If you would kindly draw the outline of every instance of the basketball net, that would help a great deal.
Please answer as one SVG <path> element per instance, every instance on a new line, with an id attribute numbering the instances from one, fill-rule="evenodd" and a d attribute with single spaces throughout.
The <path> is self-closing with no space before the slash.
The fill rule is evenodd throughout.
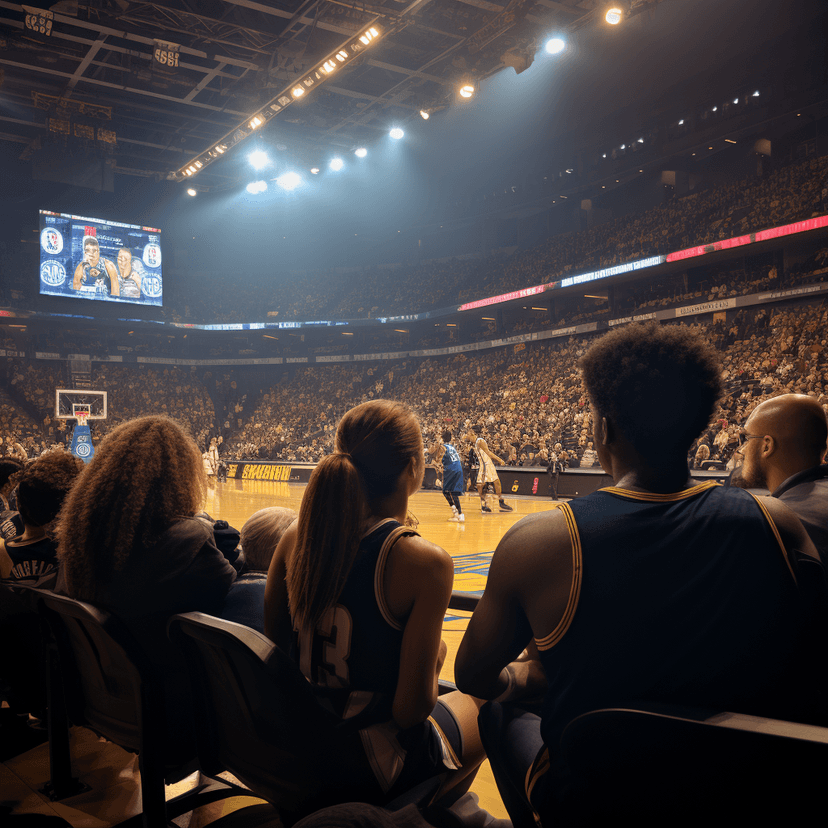
<path id="1" fill-rule="evenodd" d="M 75 414 L 78 426 L 84 426 L 88 425 L 89 413 L 80 411 Z"/>

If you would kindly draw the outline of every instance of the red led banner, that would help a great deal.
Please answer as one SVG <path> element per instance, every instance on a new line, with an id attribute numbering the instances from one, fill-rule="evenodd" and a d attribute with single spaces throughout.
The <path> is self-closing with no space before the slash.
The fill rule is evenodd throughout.
<path id="1" fill-rule="evenodd" d="M 546 287 L 545 285 L 540 285 L 496 296 L 487 298 L 464 304 L 457 309 L 463 311 L 471 309 L 484 307 L 495 304 L 542 293 Z"/>
<path id="2" fill-rule="evenodd" d="M 718 251 L 725 250 L 763 241 L 812 230 L 828 226 L 828 216 L 821 216 L 794 223 L 732 238 L 705 245 L 696 246 L 668 254 L 666 258 L 667 263 L 695 257 Z"/>

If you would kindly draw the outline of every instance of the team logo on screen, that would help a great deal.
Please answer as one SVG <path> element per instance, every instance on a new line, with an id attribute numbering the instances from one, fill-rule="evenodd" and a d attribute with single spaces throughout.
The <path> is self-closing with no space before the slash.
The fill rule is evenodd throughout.
<path id="1" fill-rule="evenodd" d="M 52 287 L 59 287 L 65 283 L 67 275 L 64 265 L 56 261 L 46 261 L 41 265 L 40 274 L 41 280 L 46 284 Z"/>
<path id="2" fill-rule="evenodd" d="M 151 298 L 159 298 L 162 294 L 162 281 L 160 276 L 153 274 L 149 274 L 143 276 L 141 283 L 141 288 L 145 295 Z"/>
<path id="3" fill-rule="evenodd" d="M 41 233 L 40 239 L 42 248 L 48 255 L 57 255 L 62 252 L 64 244 L 62 234 L 56 229 L 52 227 L 47 227 Z"/>
<path id="4" fill-rule="evenodd" d="M 144 263 L 147 267 L 158 268 L 161 264 L 161 249 L 159 245 L 155 243 L 148 243 L 144 248 L 142 258 Z"/>

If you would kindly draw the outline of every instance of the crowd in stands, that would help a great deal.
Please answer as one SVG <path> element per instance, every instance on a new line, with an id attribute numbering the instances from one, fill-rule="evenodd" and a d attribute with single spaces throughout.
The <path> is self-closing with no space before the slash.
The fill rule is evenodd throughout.
<path id="1" fill-rule="evenodd" d="M 271 295 L 269 285 L 238 285 L 232 310 L 227 308 L 223 298 L 224 281 L 202 273 L 202 290 L 197 296 L 189 295 L 185 318 L 200 321 L 253 321 L 268 311 L 280 320 L 362 318 L 438 308 L 562 279 L 568 275 L 586 272 L 801 220 L 822 210 L 822 192 L 828 172 L 828 157 L 822 156 L 781 167 L 763 178 L 734 180 L 673 198 L 644 212 L 621 216 L 588 229 L 551 236 L 528 250 L 516 250 L 510 257 L 501 252 L 487 256 L 363 270 L 311 272 L 281 282 Z"/>

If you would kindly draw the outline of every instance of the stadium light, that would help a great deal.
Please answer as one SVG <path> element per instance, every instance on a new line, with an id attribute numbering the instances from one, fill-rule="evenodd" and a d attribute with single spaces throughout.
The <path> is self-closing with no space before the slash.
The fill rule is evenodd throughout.
<path id="1" fill-rule="evenodd" d="M 196 196 L 198 191 L 193 188 L 188 188 L 187 190 L 187 194 L 192 197 Z"/>
<path id="2" fill-rule="evenodd" d="M 247 185 L 246 190 L 249 193 L 255 195 L 266 191 L 268 187 L 267 182 L 263 180 L 259 180 L 261 181 L 252 182 Z"/>
<path id="3" fill-rule="evenodd" d="M 302 179 L 300 175 L 294 171 L 290 171 L 283 174 L 275 179 L 278 186 L 287 191 L 292 191 L 302 183 Z"/>
<path id="4" fill-rule="evenodd" d="M 367 156 L 367 149 L 363 147 L 359 147 L 361 148 L 356 149 L 354 154 L 359 158 L 363 158 Z"/>
<path id="5" fill-rule="evenodd" d="M 682 125 L 686 122 L 685 121 L 684 119 L 680 119 L 678 122 L 678 125 Z"/>
<path id="6" fill-rule="evenodd" d="M 546 43 L 545 48 L 548 53 L 553 55 L 561 53 L 566 47 L 566 43 L 561 37 L 552 37 Z"/>
<path id="7" fill-rule="evenodd" d="M 611 25 L 617 25 L 622 21 L 624 14 L 623 9 L 618 5 L 613 4 L 607 8 L 604 16 L 607 23 Z"/>
<path id="8" fill-rule="evenodd" d="M 751 97 L 758 97 L 760 96 L 760 92 L 757 90 L 755 90 Z"/>
<path id="9" fill-rule="evenodd" d="M 320 172 L 319 168 L 318 167 L 314 167 L 310 169 L 311 174 L 316 175 Z"/>
<path id="10" fill-rule="evenodd" d="M 251 165 L 257 170 L 263 169 L 270 164 L 270 160 L 266 152 L 259 150 L 255 150 L 249 154 L 248 159 Z"/>
<path id="11" fill-rule="evenodd" d="M 330 169 L 334 171 L 338 171 L 342 169 L 344 165 L 344 161 L 339 157 L 335 157 L 329 162 Z"/>
<path id="12" fill-rule="evenodd" d="M 474 95 L 475 91 L 474 85 L 470 83 L 467 83 L 460 87 L 459 92 L 460 96 L 466 99 L 470 99 Z"/>
<path id="13" fill-rule="evenodd" d="M 389 134 L 392 139 L 398 140 L 404 138 L 404 132 L 400 127 L 395 127 L 391 129 Z"/>
<path id="14" fill-rule="evenodd" d="M 428 120 L 430 116 L 430 114 L 428 110 L 422 109 L 424 110 L 420 110 L 420 115 L 424 120 Z"/>

